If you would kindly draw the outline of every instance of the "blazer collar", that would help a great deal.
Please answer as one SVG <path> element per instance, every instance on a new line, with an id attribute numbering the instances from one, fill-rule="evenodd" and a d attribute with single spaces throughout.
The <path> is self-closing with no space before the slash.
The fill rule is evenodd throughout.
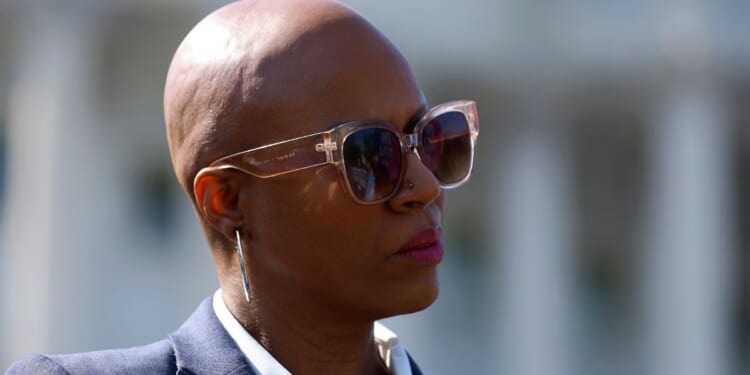
<path id="1" fill-rule="evenodd" d="M 243 354 L 220 323 L 213 310 L 211 297 L 207 297 L 196 310 L 180 328 L 170 336 L 175 352 L 178 374 L 237 375 L 258 375 L 246 361 Z"/>
<path id="2" fill-rule="evenodd" d="M 207 297 L 196 310 L 178 330 L 169 336 L 173 344 L 178 374 L 235 375 L 258 375 L 251 365 L 247 363 L 244 355 L 226 331 L 214 313 L 212 305 L 212 297 Z M 407 352 L 413 375 L 422 375 L 421 371 Z"/>

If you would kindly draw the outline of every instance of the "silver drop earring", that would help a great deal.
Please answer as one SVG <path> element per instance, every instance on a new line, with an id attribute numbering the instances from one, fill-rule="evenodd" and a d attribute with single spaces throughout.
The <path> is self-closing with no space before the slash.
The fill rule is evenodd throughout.
<path id="1" fill-rule="evenodd" d="M 239 258 L 241 272 L 242 276 L 242 280 L 245 298 L 249 304 L 249 286 L 247 276 L 245 260 L 244 253 L 240 231 L 239 228 L 235 230 L 237 246 L 237 250 Z"/>

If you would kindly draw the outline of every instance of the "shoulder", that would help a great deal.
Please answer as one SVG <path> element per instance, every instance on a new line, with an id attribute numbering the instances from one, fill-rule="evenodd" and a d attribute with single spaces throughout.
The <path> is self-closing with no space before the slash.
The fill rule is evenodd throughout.
<path id="1" fill-rule="evenodd" d="M 35 354 L 20 360 L 12 364 L 10 368 L 5 373 L 6 375 L 29 374 L 68 374 L 68 372 L 61 366 L 47 355 Z"/>
<path id="2" fill-rule="evenodd" d="M 64 355 L 33 355 L 18 361 L 7 370 L 6 375 L 35 374 L 57 374 L 61 375 L 90 374 L 114 374 L 151 373 L 176 373 L 174 351 L 170 342 L 165 339 L 154 344 L 126 349 L 110 350 Z"/>
<path id="3" fill-rule="evenodd" d="M 247 362 L 243 354 L 215 316 L 212 306 L 212 299 L 208 296 L 182 326 L 166 339 L 149 345 L 132 348 L 63 355 L 34 355 L 18 361 L 7 370 L 6 375 L 37 374 L 75 375 L 82 374 L 109 374 L 107 375 L 176 373 L 185 374 L 214 374 L 218 375 L 235 374 L 254 374 L 255 372 Z"/>

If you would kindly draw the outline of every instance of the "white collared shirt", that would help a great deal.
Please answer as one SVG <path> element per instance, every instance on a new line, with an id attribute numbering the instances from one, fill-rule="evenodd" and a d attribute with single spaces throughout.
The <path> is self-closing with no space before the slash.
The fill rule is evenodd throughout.
<path id="1" fill-rule="evenodd" d="M 246 331 L 231 313 L 224 302 L 222 296 L 221 289 L 218 289 L 213 297 L 213 309 L 221 323 L 259 375 L 291 375 L 256 339 Z M 411 369 L 407 355 L 396 334 L 378 322 L 374 322 L 374 341 L 382 360 L 392 375 L 412 375 Z"/>

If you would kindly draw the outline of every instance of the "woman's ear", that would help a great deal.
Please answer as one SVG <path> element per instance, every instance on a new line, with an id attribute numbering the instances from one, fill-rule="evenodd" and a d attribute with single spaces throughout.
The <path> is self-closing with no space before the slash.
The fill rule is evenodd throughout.
<path id="1" fill-rule="evenodd" d="M 201 215 L 213 228 L 231 240 L 235 238 L 235 230 L 243 227 L 244 216 L 239 205 L 239 192 L 241 185 L 237 179 L 232 177 L 233 172 L 225 169 L 204 169 L 199 172 L 194 181 L 194 189 L 196 204 Z"/>

